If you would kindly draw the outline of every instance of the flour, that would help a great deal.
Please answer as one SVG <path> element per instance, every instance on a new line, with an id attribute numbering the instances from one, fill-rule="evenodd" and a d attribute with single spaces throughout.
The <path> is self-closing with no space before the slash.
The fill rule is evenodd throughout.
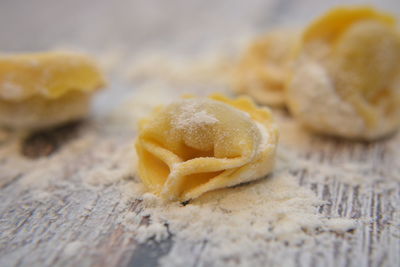
<path id="1" fill-rule="evenodd" d="M 263 125 L 258 122 L 256 122 L 256 125 L 261 135 L 261 142 L 258 147 L 257 149 L 257 153 L 260 153 L 261 151 L 265 151 L 265 148 L 266 150 L 268 146 L 270 146 L 272 145 L 268 143 L 270 137 L 268 132 Z M 270 127 L 276 127 L 272 125 L 271 125 Z"/>
<path id="2" fill-rule="evenodd" d="M 182 100 L 182 104 L 179 111 L 173 119 L 176 129 L 187 129 L 191 128 L 195 126 L 210 125 L 217 123 L 219 120 L 212 115 L 207 112 L 202 106 L 202 101 L 193 102 L 192 100 Z"/>
<path id="3" fill-rule="evenodd" d="M 179 246 L 180 240 L 189 240 L 196 243 L 207 240 L 207 248 L 203 253 L 205 258 L 209 257 L 214 262 L 223 258 L 235 258 L 238 254 L 243 261 L 248 263 L 252 262 L 253 253 L 264 247 L 266 241 L 278 244 L 286 240 L 292 246 L 309 239 L 309 235 L 314 236 L 319 231 L 331 231 L 339 233 L 344 233 L 357 228 L 357 220 L 343 217 L 325 217 L 317 212 L 318 208 L 328 204 L 323 201 L 305 186 L 299 185 L 299 181 L 291 173 L 295 170 L 306 170 L 313 180 L 323 184 L 334 179 L 342 183 L 354 186 L 363 186 L 367 190 L 376 184 L 376 179 L 365 180 L 363 172 L 370 173 L 372 167 L 367 163 L 340 162 L 341 168 L 331 164 L 321 164 L 318 159 L 308 157 L 307 152 L 312 141 L 316 137 L 296 121 L 278 111 L 273 111 L 281 130 L 281 143 L 278 153 L 277 166 L 273 175 L 255 182 L 232 188 L 210 192 L 184 206 L 180 203 L 167 203 L 149 193 L 144 194 L 139 198 L 142 202 L 136 217 L 134 213 L 122 220 L 121 223 L 136 233 L 139 240 L 147 240 L 153 237 L 160 241 L 170 231 L 177 245 L 172 251 L 161 260 L 162 264 L 168 266 L 181 266 L 179 255 L 184 252 L 185 248 Z M 134 227 L 137 216 L 148 216 L 155 227 L 148 227 L 141 225 L 136 231 Z M 125 190 L 123 195 L 127 198 L 134 198 L 135 193 Z M 131 189 L 135 186 L 132 181 Z"/>
<path id="4" fill-rule="evenodd" d="M 315 212 L 315 208 L 323 203 L 310 191 L 297 185 L 293 176 L 284 170 L 257 182 L 226 189 L 219 190 L 208 193 L 184 206 L 177 202 L 169 203 L 147 193 L 141 199 L 144 213 L 151 216 L 152 223 L 162 224 L 168 223 L 170 231 L 180 238 L 198 240 L 212 238 L 216 242 L 221 242 L 228 238 L 232 240 L 247 239 L 246 243 L 259 236 L 271 240 L 294 240 L 292 236 L 301 233 L 303 228 L 311 230 L 323 226 L 320 216 Z M 158 234 L 158 231 L 164 232 L 166 228 L 151 228 L 146 231 L 140 231 L 140 239 L 145 239 Z M 243 228 L 244 224 L 252 227 Z M 124 223 L 129 224 L 129 219 Z"/>
<path id="5" fill-rule="evenodd" d="M 283 240 L 290 241 L 295 243 L 304 238 L 305 232 L 310 233 L 317 229 L 328 228 L 332 225 L 336 225 L 335 231 L 347 231 L 352 220 L 348 219 L 349 224 L 327 223 L 328 219 L 324 218 L 316 212 L 317 208 L 325 203 L 319 199 L 308 189 L 300 186 L 288 170 L 295 164 L 300 164 L 295 166 L 310 168 L 313 163 L 304 160 L 301 155 L 296 156 L 287 152 L 287 149 L 283 149 L 278 155 L 278 169 L 273 176 L 256 182 L 232 188 L 210 192 L 185 206 L 180 203 L 166 203 L 154 195 L 147 193 L 142 196 L 140 206 L 146 216 L 150 216 L 151 224 L 155 223 L 157 227 L 151 228 L 141 225 L 137 231 L 139 241 L 154 237 L 159 238 L 164 236 L 167 230 L 166 225 L 168 225 L 170 231 L 178 239 L 202 240 L 211 239 L 217 243 L 226 242 L 227 238 L 234 243 L 243 240 L 239 247 L 261 236 L 268 240 Z M 187 113 L 191 116 L 177 118 L 177 125 L 184 128 L 193 123 L 214 123 L 215 119 L 204 111 L 198 111 L 193 107 L 188 107 Z M 151 64 L 145 60 L 149 64 L 143 69 L 136 69 L 132 78 L 137 79 L 151 73 L 154 79 L 169 80 L 166 84 L 175 82 L 181 76 L 169 73 L 165 73 L 159 68 L 154 68 L 155 64 Z M 290 121 L 293 130 L 286 132 L 293 135 L 286 140 L 288 146 L 296 145 L 299 140 L 306 145 L 311 135 L 300 126 L 294 126 L 291 119 L 281 117 L 280 119 Z M 201 74 L 196 77 L 188 75 L 183 75 L 185 83 L 195 83 L 205 78 Z M 122 221 L 124 225 L 131 225 L 133 215 Z M 135 194 L 125 190 L 124 196 L 131 199 Z M 149 95 L 148 99 L 160 99 L 158 95 Z M 196 89 L 188 91 L 197 93 Z M 159 90 L 160 94 L 163 95 L 163 90 Z M 242 227 L 248 224 L 252 227 Z M 159 76 L 156 71 L 160 71 Z"/>
<path id="6" fill-rule="evenodd" d="M 230 86 L 232 79 L 234 62 L 237 60 L 234 56 L 225 51 L 213 52 L 204 53 L 195 57 L 187 57 L 185 58 L 180 55 L 164 54 L 157 52 L 146 53 L 134 59 L 132 63 L 125 69 L 126 77 L 134 86 L 145 87 L 153 87 L 155 84 L 169 93 L 164 100 L 172 98 L 193 92 L 199 96 L 206 96 L 216 92 L 221 92 L 225 94 L 233 94 Z"/>
<path id="7" fill-rule="evenodd" d="M 320 133 L 347 138 L 366 140 L 374 140 L 385 136 L 397 130 L 400 124 L 399 117 L 400 111 L 394 107 L 399 106 L 396 97 L 396 90 L 397 82 L 390 70 L 394 70 L 400 56 L 398 42 L 391 30 L 373 20 L 369 21 L 360 20 L 349 26 L 334 46 L 322 38 L 318 41 L 309 42 L 305 40 L 293 65 L 289 82 L 286 89 L 286 102 L 293 115 L 306 126 Z M 367 60 L 361 66 L 356 59 Z M 348 59 L 351 52 L 359 55 Z M 373 44 L 365 40 L 376 40 Z"/>
<path id="8" fill-rule="evenodd" d="M 106 153 L 102 155 L 97 155 L 97 157 L 101 156 L 104 160 L 102 164 L 96 168 L 90 169 L 81 174 L 86 178 L 84 180 L 89 184 L 94 186 L 103 185 L 111 185 L 117 182 L 122 178 L 126 178 L 132 176 L 135 171 L 136 166 L 137 156 L 134 150 L 134 146 L 133 142 L 128 146 L 124 147 L 120 147 L 114 150 L 112 154 Z"/>
<path id="9" fill-rule="evenodd" d="M 320 132 L 326 133 L 337 134 L 345 136 L 354 136 L 365 128 L 364 121 L 358 115 L 353 107 L 348 103 L 340 98 L 335 89 L 333 81 L 329 77 L 327 72 L 320 63 L 311 60 L 304 57 L 302 61 L 297 63 L 296 71 L 294 73 L 291 84 L 288 87 L 288 103 L 297 119 L 307 126 Z"/>
<path id="10" fill-rule="evenodd" d="M 135 239 L 139 242 L 145 242 L 151 238 L 157 241 L 165 240 L 172 234 L 175 240 L 187 240 L 193 242 L 199 242 L 203 240 L 210 240 L 217 251 L 208 252 L 215 259 L 240 253 L 247 260 L 251 260 L 251 251 L 266 242 L 281 242 L 286 241 L 293 244 L 299 242 L 318 229 L 326 228 L 324 218 L 317 212 L 317 208 L 325 203 L 318 198 L 312 191 L 299 185 L 294 176 L 290 174 L 288 166 L 279 160 L 278 169 L 273 175 L 256 182 L 221 190 L 210 192 L 184 206 L 178 202 L 165 202 L 156 196 L 146 192 L 141 183 L 129 180 L 118 184 L 125 202 L 141 201 L 135 210 L 124 214 L 120 223 L 135 234 Z M 177 126 L 185 128 L 193 124 L 211 124 L 216 123 L 217 119 L 189 101 L 183 100 L 188 102 L 184 107 L 185 111 L 178 114 L 175 119 Z M 155 95 L 156 91 L 151 91 L 151 96 L 141 98 L 141 100 L 149 99 L 148 103 L 151 107 L 153 99 L 161 99 L 165 91 L 159 90 L 160 95 Z M 239 251 L 243 246 L 251 248 L 248 255 Z M 263 131 L 263 147 L 268 139 Z M 149 224 L 143 224 L 144 217 L 149 219 Z M 110 172 L 103 172 L 109 176 Z M 170 254 L 168 258 L 175 257 Z M 232 244 L 226 247 L 227 243 Z"/>
<path id="11" fill-rule="evenodd" d="M 137 217 L 149 216 L 151 221 L 149 226 L 141 225 L 136 230 L 132 228 L 138 240 L 144 242 L 150 238 L 154 238 L 159 241 L 168 237 L 168 231 L 172 234 L 175 242 L 209 242 L 204 257 L 209 258 L 216 264 L 223 264 L 222 259 L 239 257 L 244 262 L 248 263 L 252 262 L 255 252 L 262 250 L 268 244 L 280 244 L 284 242 L 290 246 L 295 246 L 311 236 L 316 234 L 316 230 L 332 231 L 343 233 L 354 229 L 355 221 L 351 219 L 331 219 L 325 218 L 316 211 L 318 207 L 325 204 L 308 189 L 298 185 L 295 178 L 285 169 L 280 169 L 270 176 L 255 182 L 235 187 L 209 192 L 186 205 L 176 202 L 164 202 L 154 195 L 147 193 L 140 198 L 142 202 L 138 208 L 139 212 L 131 215 L 122 221 L 123 225 L 130 227 L 135 224 Z M 160 261 L 166 266 L 175 266 L 183 263 L 176 262 L 182 252 L 177 248 Z M 133 198 L 132 193 L 126 192 L 126 198 Z"/>
<path id="12" fill-rule="evenodd" d="M 252 254 L 258 248 L 264 246 L 266 241 L 279 243 L 285 241 L 293 245 L 303 241 L 318 230 L 341 232 L 345 232 L 354 228 L 354 220 L 350 219 L 339 220 L 326 218 L 317 212 L 317 209 L 327 203 L 318 198 L 311 190 L 299 185 L 297 180 L 289 171 L 297 166 L 311 168 L 312 162 L 301 162 L 303 156 L 289 153 L 287 149 L 282 149 L 278 156 L 277 168 L 273 175 L 251 183 L 230 188 L 209 192 L 185 205 L 178 202 L 165 202 L 156 196 L 149 193 L 143 193 L 144 188 L 137 189 L 138 183 L 133 181 L 126 184 L 120 184 L 124 197 L 128 202 L 137 199 L 141 202 L 135 210 L 127 214 L 121 219 L 121 224 L 133 231 L 138 241 L 143 242 L 151 238 L 160 241 L 169 237 L 169 232 L 173 235 L 175 240 L 184 240 L 195 242 L 209 241 L 214 249 L 207 252 L 214 259 L 220 259 L 226 257 L 233 257 L 237 254 L 247 262 L 251 262 Z M 214 123 L 214 118 L 192 106 L 186 106 L 189 117 L 178 117 L 178 126 L 185 127 L 194 122 L 203 123 Z M 172 252 L 162 262 L 171 266 L 176 263 L 173 259 L 180 258 Z M 293 120 L 279 115 L 278 119 L 294 129 Z M 298 137 L 297 132 L 307 136 L 307 132 L 300 127 L 295 132 L 291 131 L 292 136 Z M 285 141 L 287 146 L 292 146 L 297 142 L 286 136 Z M 145 216 L 151 222 L 147 225 L 139 223 Z M 244 246 L 249 249 L 241 251 Z"/>
<path id="13" fill-rule="evenodd" d="M 152 79 L 160 80 L 177 86 L 185 84 L 193 86 L 200 83 L 204 83 L 216 85 L 225 86 L 230 78 L 233 58 L 227 54 L 222 52 L 217 53 L 211 53 L 200 55 L 194 58 L 184 58 L 180 56 L 156 53 L 151 53 L 145 54 L 139 58 L 135 58 L 133 62 L 126 71 L 128 78 L 134 81 L 140 81 Z"/>
<path id="14" fill-rule="evenodd" d="M 84 243 L 80 241 L 74 241 L 72 242 L 71 242 L 66 246 L 64 250 L 64 254 L 66 254 L 66 256 L 71 256 L 76 255 L 79 251 L 84 245 Z"/>
<path id="15" fill-rule="evenodd" d="M 394 168 L 390 168 L 391 164 L 396 165 L 398 160 L 398 150 L 391 150 L 387 160 L 378 165 L 374 164 L 370 161 L 353 162 L 350 158 L 342 157 L 328 163 L 321 162 L 320 158 L 310 155 L 310 143 L 319 141 L 318 147 L 327 149 L 326 153 L 330 154 L 339 147 L 335 146 L 331 146 L 329 142 L 323 142 L 322 137 L 314 134 L 306 129 L 297 121 L 290 118 L 278 110 L 274 110 L 274 116 L 280 128 L 280 144 L 278 154 L 279 162 L 288 168 L 293 169 L 305 169 L 313 178 L 319 182 L 324 183 L 330 180 L 335 180 L 348 185 L 362 187 L 366 189 L 376 186 L 383 186 L 383 188 L 388 188 L 395 187 L 397 182 L 400 181 L 400 173 L 398 169 Z M 346 146 L 346 143 L 354 143 L 347 141 L 341 146 Z M 398 140 L 398 136 L 393 138 Z M 357 144 L 361 147 L 363 144 Z M 325 143 L 325 147 L 321 146 Z"/>
<path id="16" fill-rule="evenodd" d="M 187 259 L 181 256 L 201 252 L 202 257 L 215 265 L 237 265 L 236 259 L 243 265 L 257 264 L 257 253 L 282 253 L 316 239 L 332 243 L 333 232 L 349 236 L 351 230 L 358 231 L 364 221 L 352 218 L 351 212 L 340 214 L 326 214 L 320 210 L 331 205 L 312 190 L 310 185 L 323 186 L 333 181 L 338 184 L 359 187 L 359 195 L 368 194 L 370 189 L 383 179 L 391 186 L 399 180 L 400 171 L 384 168 L 400 158 L 395 145 L 389 160 L 382 160 L 382 167 L 374 170 L 370 161 L 350 162 L 351 157 L 339 150 L 338 157 L 328 161 L 319 158 L 320 154 L 331 154 L 337 144 L 330 140 L 322 140 L 308 131 L 285 113 L 274 109 L 274 116 L 280 128 L 281 135 L 275 170 L 273 174 L 257 181 L 208 193 L 184 205 L 178 202 L 165 202 L 147 191 L 136 176 L 136 157 L 133 144 L 136 133 L 136 122 L 156 106 L 176 100 L 183 93 L 183 88 L 174 89 L 160 77 L 159 81 L 138 83 L 137 90 L 128 97 L 124 106 L 116 109 L 110 116 L 97 118 L 93 127 L 85 127 L 78 138 L 67 144 L 51 157 L 34 161 L 23 158 L 19 153 L 18 140 L 12 140 L 0 147 L 1 180 L 18 175 L 17 169 L 26 173 L 16 182 L 21 191 L 26 191 L 31 200 L 44 203 L 51 198 L 57 198 L 52 190 L 65 195 L 82 191 L 92 200 L 82 206 L 76 205 L 76 211 L 82 207 L 84 217 L 108 217 L 102 207 L 115 202 L 116 221 L 122 228 L 126 236 L 140 243 L 147 243 L 150 239 L 160 243 L 171 238 L 174 242 L 172 248 L 159 262 L 163 266 L 178 266 L 187 265 Z M 216 118 L 200 109 L 190 118 L 178 118 L 182 127 L 191 120 L 200 123 L 215 123 Z M 69 243 L 62 254 L 69 255 L 89 246 L 88 242 L 73 241 Z M 201 94 L 196 87 L 189 87 L 186 93 Z M 6 234 L 12 233 L 12 227 L 1 226 Z M 104 229 L 94 223 L 89 226 L 91 230 Z M 301 171 L 307 172 L 305 180 L 295 173 Z M 392 141 L 397 144 L 397 137 Z M 108 131 L 112 128 L 119 131 Z M 356 153 L 357 145 L 352 152 Z M 111 221 L 104 220 L 106 225 Z M 66 222 L 71 223 L 66 216 Z M 80 203 L 78 198 L 73 200 Z"/>
<path id="17" fill-rule="evenodd" d="M 155 107 L 168 104 L 173 101 L 179 99 L 183 93 L 177 90 L 173 91 L 170 87 L 159 81 L 148 81 L 140 85 L 140 89 L 134 91 L 126 96 L 122 103 L 113 109 L 107 117 L 109 123 L 108 128 L 112 128 L 118 131 L 122 128 L 124 130 L 137 131 L 138 122 L 149 114 Z"/>

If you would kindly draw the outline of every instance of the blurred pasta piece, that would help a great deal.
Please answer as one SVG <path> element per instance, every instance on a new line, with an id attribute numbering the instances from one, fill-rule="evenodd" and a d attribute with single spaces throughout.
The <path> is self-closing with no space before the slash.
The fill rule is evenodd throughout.
<path id="1" fill-rule="evenodd" d="M 12 128 L 37 129 L 56 125 L 81 118 L 88 114 L 91 95 L 98 89 L 105 85 L 105 80 L 102 73 L 94 61 L 86 55 L 69 52 L 47 52 L 43 53 L 0 55 L 0 125 Z"/>
<path id="2" fill-rule="evenodd" d="M 254 98 L 254 100 L 260 103 L 275 106 L 282 106 L 285 104 L 284 99 L 284 88 L 293 54 L 293 51 L 300 36 L 298 32 L 291 30 L 276 30 L 258 38 L 252 42 L 242 56 L 234 73 L 233 82 L 233 86 L 238 92 L 247 94 Z"/>
<path id="3" fill-rule="evenodd" d="M 397 129 L 400 123 L 400 36 L 395 27 L 395 20 L 392 16 L 369 7 L 341 7 L 332 10 L 314 22 L 305 30 L 296 52 L 296 58 L 286 92 L 287 104 L 294 116 L 311 129 L 322 133 L 349 138 L 372 140 L 389 134 Z"/>

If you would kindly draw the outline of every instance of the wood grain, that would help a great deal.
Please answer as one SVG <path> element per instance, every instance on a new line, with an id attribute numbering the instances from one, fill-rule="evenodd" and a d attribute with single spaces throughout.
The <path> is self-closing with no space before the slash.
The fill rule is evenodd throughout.
<path id="1" fill-rule="evenodd" d="M 118 185 L 134 178 L 123 172 L 114 181 L 98 175 L 97 168 L 114 174 L 121 168 L 119 159 L 112 156 L 131 145 L 135 134 L 130 131 L 104 129 L 104 120 L 96 121 L 90 120 L 74 126 L 69 126 L 24 137 L 14 133 L 5 133 L 0 143 L 0 266 L 145 266 L 168 265 L 168 257 L 173 251 L 181 256 L 181 266 L 215 266 L 205 253 L 211 246 L 212 240 L 201 240 L 194 242 L 179 240 L 171 233 L 164 241 L 158 242 L 152 237 L 141 245 L 136 239 L 135 230 L 122 226 L 121 221 L 126 214 L 140 211 L 140 199 L 125 200 Z M 44 50 L 62 44 L 103 51 L 109 46 L 141 51 L 150 48 L 173 49 L 187 53 L 230 41 L 233 36 L 250 31 L 261 31 L 279 23 L 306 21 L 337 2 L 277 1 L 214 1 L 213 6 L 195 1 L 122 1 L 118 3 L 102 0 L 97 3 L 77 1 L 47 1 L 40 5 L 35 1 L 28 2 L 6 1 L 0 4 L 0 23 L 2 47 L 7 51 Z M 351 233 L 317 232 L 306 242 L 293 246 L 266 242 L 270 249 L 260 251 L 253 257 L 258 266 L 400 266 L 400 134 L 372 143 L 353 142 L 313 135 L 300 146 L 292 143 L 286 146 L 298 151 L 301 158 L 322 165 L 330 167 L 330 172 L 318 176 L 307 165 L 295 164 L 291 170 L 301 186 L 311 188 L 316 195 L 328 203 L 317 210 L 326 217 L 341 217 L 358 219 L 357 227 Z M 121 84 L 111 84 L 111 93 L 105 93 L 100 100 L 106 102 L 121 91 L 132 90 L 129 86 L 118 91 Z M 229 266 L 247 265 L 239 256 L 222 259 Z M 380 5 L 386 5 L 394 11 L 399 10 L 397 1 L 376 1 Z M 142 217 L 140 223 L 149 224 L 151 218 Z M 349 179 L 353 174 L 358 179 Z"/>
<path id="2" fill-rule="evenodd" d="M 153 238 L 140 245 L 135 241 L 135 232 L 126 228 L 119 223 L 121 216 L 129 212 L 138 211 L 140 200 L 125 202 L 117 186 L 111 186 L 122 182 L 117 180 L 110 183 L 88 187 L 78 175 L 78 171 L 85 168 L 94 169 L 105 162 L 100 150 L 113 151 L 130 143 L 131 139 L 123 134 L 100 133 L 94 140 L 101 140 L 108 145 L 96 147 L 88 145 L 69 155 L 66 151 L 80 140 L 92 135 L 96 127 L 83 126 L 74 139 L 65 143 L 49 157 L 38 160 L 27 158 L 17 149 L 10 154 L 10 149 L 18 147 L 17 143 L 27 141 L 12 138 L 0 146 L 0 158 L 1 179 L 9 181 L 1 187 L 0 202 L 0 266 L 18 266 L 35 265 L 46 266 L 63 265 L 72 266 L 77 264 L 85 266 L 154 266 L 174 248 L 182 252 L 182 259 L 185 266 L 213 266 L 212 262 L 202 256 L 202 251 L 206 250 L 210 239 L 195 243 L 174 239 L 173 235 L 161 242 L 157 242 Z M 301 185 L 311 188 L 315 193 L 328 203 L 320 207 L 319 212 L 328 217 L 341 217 L 358 219 L 359 223 L 354 231 L 343 233 L 316 233 L 311 242 L 292 247 L 280 243 L 281 249 L 277 250 L 275 244 L 271 248 L 272 254 L 262 250 L 255 257 L 260 266 L 281 266 L 282 262 L 296 266 L 397 266 L 400 259 L 399 214 L 400 194 L 398 152 L 400 137 L 396 136 L 374 143 L 361 143 L 342 141 L 326 137 L 313 136 L 310 140 L 308 148 L 301 151 L 306 159 L 313 158 L 322 164 L 340 169 L 343 164 L 351 162 L 357 166 L 365 166 L 357 170 L 368 181 L 360 184 L 347 183 L 340 177 L 335 177 L 344 171 L 316 177 L 309 168 L 298 166 L 291 170 Z M 33 171 L 56 161 L 58 156 L 62 160 L 57 168 L 60 172 L 41 188 L 36 188 L 35 183 L 23 183 Z M 22 158 L 29 163 L 28 171 L 22 171 L 16 176 L 6 177 L 14 163 Z M 246 265 L 239 257 L 226 259 L 227 265 Z M 143 217 L 141 223 L 150 224 L 149 218 Z M 37 194 L 44 194 L 40 198 Z M 127 177 L 121 179 L 133 179 Z"/>

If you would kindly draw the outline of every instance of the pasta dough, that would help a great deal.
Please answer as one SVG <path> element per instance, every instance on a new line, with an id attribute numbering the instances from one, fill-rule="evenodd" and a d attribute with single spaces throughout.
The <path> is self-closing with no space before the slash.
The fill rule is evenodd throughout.
<path id="1" fill-rule="evenodd" d="M 148 118 L 141 121 L 139 135 L 135 145 L 139 158 L 139 175 L 142 180 L 149 190 L 169 200 L 186 200 L 198 197 L 205 192 L 246 182 L 265 176 L 272 171 L 278 137 L 277 128 L 268 109 L 257 108 L 250 99 L 243 97 L 232 100 L 220 95 L 214 95 L 208 98 L 190 98 L 181 100 L 164 107 L 159 108 Z"/>
<path id="2" fill-rule="evenodd" d="M 284 87 L 290 65 L 293 50 L 299 38 L 299 34 L 295 31 L 283 30 L 278 30 L 269 33 L 254 41 L 245 52 L 240 61 L 234 74 L 234 87 L 238 92 L 248 94 L 254 98 L 259 103 L 277 106 L 284 106 Z"/>
<path id="3" fill-rule="evenodd" d="M 105 84 L 103 75 L 93 60 L 87 56 L 81 54 L 66 52 L 49 52 L 45 53 L 38 53 L 0 56 L 0 125 L 16 128 L 40 128 L 54 125 L 83 117 L 88 113 L 90 98 L 93 93 Z"/>
<path id="4" fill-rule="evenodd" d="M 400 123 L 400 36 L 395 27 L 395 19 L 389 15 L 367 7 L 357 7 L 353 8 L 338 8 L 331 11 L 308 27 L 303 35 L 291 77 L 288 82 L 286 97 L 288 106 L 293 114 L 308 127 L 322 133 L 345 137 L 372 140 L 386 135 L 397 129 Z"/>

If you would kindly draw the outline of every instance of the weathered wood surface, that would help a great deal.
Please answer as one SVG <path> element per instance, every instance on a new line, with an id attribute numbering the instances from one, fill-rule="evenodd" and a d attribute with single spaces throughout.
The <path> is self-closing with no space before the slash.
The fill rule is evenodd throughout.
<path id="1" fill-rule="evenodd" d="M 112 170 L 119 161 L 109 156 L 119 149 L 130 144 L 131 136 L 127 135 L 104 132 L 86 122 L 46 133 L 46 141 L 38 145 L 38 135 L 24 139 L 11 138 L 1 144 L 0 227 L 0 266 L 16 266 L 39 265 L 43 266 L 64 265 L 72 266 L 78 264 L 86 266 L 154 266 L 161 257 L 167 255 L 175 244 L 173 235 L 160 243 L 151 240 L 139 246 L 135 240 L 135 232 L 128 230 L 119 223 L 120 217 L 128 211 L 135 211 L 140 199 L 125 202 L 116 184 L 133 177 L 125 177 L 122 173 L 120 179 L 88 187 L 87 180 L 77 173 L 87 168 L 89 177 L 100 165 L 103 170 Z M 303 186 L 307 186 L 329 203 L 320 208 L 319 212 L 327 216 L 360 219 L 355 231 L 342 234 L 332 233 L 322 239 L 317 235 L 313 244 L 285 247 L 278 253 L 270 254 L 266 251 L 260 251 L 259 265 L 279 266 L 282 261 L 299 266 L 398 266 L 400 253 L 399 225 L 399 175 L 400 167 L 398 161 L 399 135 L 376 143 L 356 143 L 321 137 L 312 137 L 308 147 L 303 150 L 304 158 L 316 157 L 320 163 L 340 169 L 349 161 L 360 167 L 359 173 L 366 182 L 361 184 L 347 183 L 334 173 L 317 181 L 308 175 L 309 169 L 296 167 L 292 170 Z M 186 266 L 208 266 L 208 258 L 202 258 L 201 252 L 207 244 L 190 244 L 178 244 L 192 248 L 182 258 Z M 79 139 L 87 137 L 91 131 L 97 131 L 97 136 L 87 143 L 79 144 Z M 19 165 L 14 161 L 24 161 L 24 171 L 12 168 Z M 47 175 L 51 172 L 50 177 L 45 180 L 39 175 Z M 77 148 L 66 152 L 69 145 Z M 57 139 L 57 149 L 48 148 L 53 146 Z M 240 258 L 235 261 L 226 263 L 240 263 Z M 56 166 L 46 171 L 47 166 Z M 47 159 L 45 155 L 52 151 Z"/>
<path id="2" fill-rule="evenodd" d="M 99 118 L 28 136 L 2 132 L 0 149 L 0 266 L 154 266 L 174 249 L 182 250 L 182 266 L 209 266 L 213 264 L 202 253 L 208 246 L 207 239 L 197 243 L 177 243 L 172 235 L 163 241 L 148 240 L 145 244 L 137 244 L 134 232 L 121 225 L 120 220 L 128 212 L 136 212 L 141 199 L 126 201 L 117 185 L 132 178 L 125 167 L 118 166 L 121 162 L 118 157 L 125 148 L 131 146 L 134 135 L 132 131 L 124 129 L 115 130 L 104 127 L 104 121 Z M 335 170 L 325 175 L 313 176 L 307 166 L 297 165 L 291 170 L 302 186 L 308 187 L 329 204 L 320 207 L 319 212 L 327 216 L 359 219 L 355 231 L 339 234 L 333 232 L 315 236 L 312 243 L 289 247 L 281 243 L 282 248 L 271 253 L 267 250 L 254 255 L 259 266 L 399 266 L 400 260 L 400 138 L 399 134 L 374 143 L 349 142 L 331 138 L 314 136 L 299 148 L 302 158 L 321 163 Z M 218 24 L 213 34 L 205 35 L 204 39 L 211 39 L 225 30 L 230 35 L 235 33 L 235 27 L 243 22 L 246 29 L 259 28 L 284 19 L 276 15 L 277 10 L 289 17 L 297 12 L 304 14 L 293 19 L 302 20 L 305 15 L 316 14 L 323 9 L 322 4 L 310 13 L 304 11 L 297 2 L 283 1 L 252 1 L 241 10 L 241 0 L 226 9 L 226 1 L 219 1 L 210 15 L 206 16 L 207 5 L 184 4 L 178 0 L 170 4 L 178 10 L 182 5 L 187 14 L 178 16 L 176 24 L 169 22 L 170 17 L 161 15 L 165 10 L 165 5 L 152 15 L 162 17 L 157 26 L 167 24 L 165 28 L 190 21 L 190 14 L 194 14 L 198 21 L 192 24 L 194 29 L 200 31 L 211 28 L 212 23 L 220 20 L 222 10 L 226 11 L 226 24 Z M 48 38 L 31 38 L 32 32 L 21 42 L 20 36 L 26 29 L 20 25 L 15 25 L 15 31 L 1 29 L 8 37 L 1 40 L 8 50 L 19 50 L 47 48 L 72 39 L 77 41 L 73 44 L 104 49 L 102 40 L 127 36 L 129 27 L 113 31 L 117 22 L 98 19 L 100 15 L 107 16 L 109 9 L 108 1 L 99 1 L 98 13 L 77 14 L 77 23 L 89 22 L 83 16 L 88 15 L 90 20 L 99 22 L 102 29 L 97 29 L 95 24 L 71 31 L 69 24 L 62 24 L 59 35 L 55 23 L 51 24 Z M 40 17 L 39 7 L 31 7 L 25 0 L 22 6 L 10 0 L 0 4 L 0 27 L 9 27 L 14 12 L 21 11 L 24 16 Z M 149 23 L 149 33 L 122 38 L 127 44 L 137 42 L 158 44 L 157 39 L 166 38 L 166 33 Z M 187 40 L 181 45 L 185 49 L 191 47 L 198 48 L 195 44 L 200 37 L 188 36 L 186 25 L 177 29 L 177 40 Z M 64 19 L 78 4 L 72 0 L 71 6 L 58 8 L 53 15 L 44 15 L 44 21 L 49 24 L 57 15 Z M 122 23 L 129 23 L 130 9 L 140 18 L 146 17 L 131 3 L 122 17 L 127 20 Z M 42 22 L 28 19 L 25 25 L 38 32 Z M 238 258 L 226 259 L 226 264 L 235 265 L 245 264 Z M 108 172 L 119 179 L 107 180 L 97 170 Z M 109 12 L 114 15 L 125 9 L 121 3 Z M 347 180 L 340 176 L 347 173 L 359 176 L 356 180 Z M 173 38 L 169 37 L 161 41 L 162 45 L 172 46 Z M 246 14 L 240 22 L 234 22 L 240 11 Z M 147 12 L 156 6 L 141 3 Z M 88 10 L 93 3 L 83 4 L 82 10 Z M 142 224 L 149 223 L 149 218 L 142 218 Z M 396 6 L 396 2 L 387 1 L 389 6 Z M 135 32 L 140 32 L 140 26 L 135 25 Z M 170 16 L 176 11 L 167 10 Z"/>

